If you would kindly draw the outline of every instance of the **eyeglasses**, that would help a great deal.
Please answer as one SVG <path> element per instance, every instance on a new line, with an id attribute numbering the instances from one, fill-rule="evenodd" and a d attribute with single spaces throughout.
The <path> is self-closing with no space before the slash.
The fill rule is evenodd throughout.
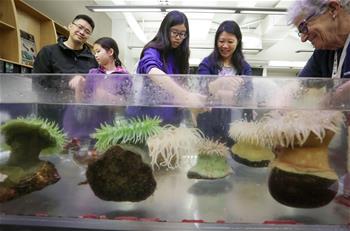
<path id="1" fill-rule="evenodd" d="M 79 24 L 77 24 L 73 22 L 71 23 L 76 26 L 79 30 L 79 31 L 83 31 L 85 33 L 83 34 L 89 35 L 93 34 L 92 33 L 90 30 Z"/>
<path id="2" fill-rule="evenodd" d="M 181 39 L 185 39 L 187 37 L 187 33 L 185 32 L 179 32 L 174 30 L 170 30 L 170 34 L 171 36 L 177 38 L 175 37 L 179 37 Z"/>
<path id="3" fill-rule="evenodd" d="M 310 15 L 306 18 L 299 24 L 297 28 L 298 30 L 298 35 L 301 36 L 301 34 L 307 34 L 309 32 L 308 27 L 308 23 L 312 18 L 320 15 L 324 13 L 327 9 L 327 4 L 326 4 L 321 7 L 321 11 L 317 12 L 315 12 Z"/>

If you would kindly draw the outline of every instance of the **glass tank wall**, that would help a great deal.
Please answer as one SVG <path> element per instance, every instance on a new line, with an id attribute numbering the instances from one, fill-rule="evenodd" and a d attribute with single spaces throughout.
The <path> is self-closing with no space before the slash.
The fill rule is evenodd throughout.
<path id="1" fill-rule="evenodd" d="M 0 75 L 0 118 L 1 126 L 0 179 L 0 225 L 8 230 L 20 228 L 43 230 L 195 230 L 199 229 L 222 230 L 348 230 L 350 221 L 350 187 L 348 139 L 348 115 L 350 108 L 349 81 L 343 79 L 244 77 L 226 77 L 191 75 L 187 76 L 167 76 L 117 75 L 74 76 L 70 75 Z"/>

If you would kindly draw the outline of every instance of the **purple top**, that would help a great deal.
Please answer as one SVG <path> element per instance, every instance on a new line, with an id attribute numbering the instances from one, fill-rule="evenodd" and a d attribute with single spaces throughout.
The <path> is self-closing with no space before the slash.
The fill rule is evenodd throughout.
<path id="1" fill-rule="evenodd" d="M 157 68 L 163 71 L 168 74 L 179 74 L 179 70 L 175 66 L 174 56 L 171 52 L 168 56 L 165 64 L 162 59 L 160 51 L 154 48 L 149 48 L 144 51 L 142 58 L 139 61 L 137 69 L 137 73 L 142 74 L 148 74 L 152 68 Z M 179 124 L 183 117 L 183 112 L 179 108 L 171 107 L 128 107 L 127 112 L 127 116 L 129 117 L 146 116 L 153 117 L 157 116 L 161 118 L 164 124 Z M 173 97 L 160 87 L 155 85 L 150 79 L 146 78 L 145 77 L 143 85 L 148 87 L 142 89 L 142 96 L 141 103 L 145 105 L 149 104 L 150 101 L 155 104 L 159 101 L 171 102 Z"/>
<path id="2" fill-rule="evenodd" d="M 72 138 L 74 137 L 82 139 L 87 139 L 95 130 L 95 129 L 100 127 L 101 123 L 112 123 L 115 116 L 115 111 L 112 107 L 99 105 L 69 105 L 65 113 L 63 123 L 64 131 Z M 130 77 L 124 75 L 120 76 L 112 74 L 125 74 L 129 73 L 122 67 L 117 67 L 115 71 L 107 76 L 102 74 L 106 74 L 105 70 L 101 67 L 90 69 L 89 73 L 86 78 L 84 93 L 85 96 L 83 100 L 84 103 L 93 103 L 96 89 L 100 88 L 105 90 L 109 93 L 115 95 L 121 95 L 127 97 L 131 90 L 132 84 Z"/>

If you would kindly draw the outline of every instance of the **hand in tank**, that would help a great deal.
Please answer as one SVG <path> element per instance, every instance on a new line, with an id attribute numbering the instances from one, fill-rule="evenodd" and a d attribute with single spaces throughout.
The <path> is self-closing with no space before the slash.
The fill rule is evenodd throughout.
<path id="1" fill-rule="evenodd" d="M 83 97 L 84 97 L 83 90 L 85 86 L 86 79 L 82 76 L 80 75 L 76 75 L 78 76 L 74 76 L 69 82 L 69 87 L 74 90 L 75 90 L 75 98 L 77 102 L 81 102 Z"/>
<path id="2" fill-rule="evenodd" d="M 69 87 L 74 90 L 79 87 L 79 85 L 83 84 L 85 82 L 85 78 L 84 77 L 80 75 L 77 75 L 73 77 L 69 82 Z"/>
<path id="3" fill-rule="evenodd" d="M 236 91 L 243 85 L 244 81 L 241 77 L 234 77 L 230 76 L 232 77 L 220 77 L 213 81 L 209 83 L 209 92 L 213 94 L 221 90 L 226 91 L 231 91 L 235 92 Z"/>
<path id="4" fill-rule="evenodd" d="M 346 107 L 347 103 L 348 105 L 350 101 L 350 81 L 347 81 L 334 89 L 332 92 L 330 92 L 323 97 L 320 102 L 320 105 L 326 107 L 330 107 L 342 105 L 342 107 Z"/>

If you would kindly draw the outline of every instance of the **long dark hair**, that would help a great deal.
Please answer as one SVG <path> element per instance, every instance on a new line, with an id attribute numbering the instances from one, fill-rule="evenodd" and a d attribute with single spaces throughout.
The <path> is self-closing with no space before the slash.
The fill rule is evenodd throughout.
<path id="1" fill-rule="evenodd" d="M 222 58 L 220 54 L 219 49 L 217 45 L 219 37 L 221 33 L 226 32 L 235 35 L 238 43 L 234 52 L 231 58 L 231 63 L 235 69 L 236 69 L 238 74 L 241 74 L 243 69 L 243 65 L 244 57 L 242 50 L 242 34 L 239 26 L 236 22 L 231 20 L 228 20 L 221 23 L 218 28 L 215 35 L 214 50 L 210 55 L 210 58 L 216 63 L 218 70 L 222 69 Z"/>
<path id="2" fill-rule="evenodd" d="M 141 53 L 140 59 L 144 56 L 144 51 L 149 48 L 154 48 L 160 51 L 163 62 L 165 66 L 165 70 L 167 69 L 167 65 L 166 61 L 169 54 L 173 49 L 174 51 L 174 59 L 176 67 L 179 70 L 180 74 L 187 74 L 189 70 L 189 57 L 190 53 L 189 46 L 189 27 L 188 20 L 185 14 L 181 12 L 177 11 L 170 11 L 165 17 L 161 23 L 160 27 L 156 35 L 150 42 L 146 44 Z M 182 42 L 179 47 L 175 49 L 172 48 L 170 40 L 170 28 L 176 25 L 180 25 L 184 24 L 186 28 L 186 38 Z"/>
<path id="3" fill-rule="evenodd" d="M 119 50 L 118 46 L 116 42 L 113 38 L 107 37 L 103 37 L 98 39 L 94 42 L 94 44 L 98 44 L 103 48 L 108 51 L 109 49 L 113 49 L 113 56 L 115 63 L 116 66 L 122 66 L 122 63 L 119 58 Z"/>

